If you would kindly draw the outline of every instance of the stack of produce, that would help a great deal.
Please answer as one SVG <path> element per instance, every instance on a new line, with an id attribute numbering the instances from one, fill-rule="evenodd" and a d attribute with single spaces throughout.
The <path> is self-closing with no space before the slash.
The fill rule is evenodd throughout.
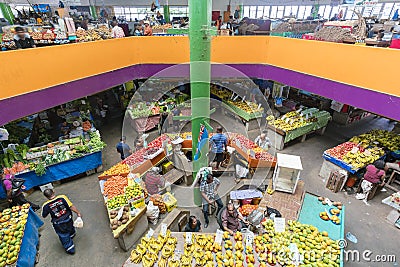
<path id="1" fill-rule="evenodd" d="M 105 181 L 104 186 L 104 190 L 103 195 L 110 199 L 116 196 L 124 194 L 124 190 L 127 185 L 128 187 L 128 180 L 126 177 L 120 176 L 112 176 Z"/>
<path id="2" fill-rule="evenodd" d="M 211 86 L 210 93 L 220 98 L 225 100 L 231 98 L 232 94 L 232 92 L 230 90 L 226 89 L 220 89 L 215 86 Z"/>
<path id="3" fill-rule="evenodd" d="M 258 208 L 258 205 L 245 204 L 240 207 L 239 207 L 238 211 L 244 216 L 248 216 L 252 212 Z"/>
<path id="4" fill-rule="evenodd" d="M 107 207 L 109 210 L 113 210 L 121 207 L 127 205 L 127 201 L 125 195 L 121 194 L 123 195 L 118 195 L 112 198 L 107 200 Z"/>
<path id="5" fill-rule="evenodd" d="M 391 198 L 391 202 L 393 202 L 395 204 L 400 205 L 400 192 L 397 192 L 392 194 L 390 200 Z"/>
<path id="6" fill-rule="evenodd" d="M 214 235 L 208 234 L 194 234 L 191 243 L 182 244 L 183 248 L 183 252 L 176 252 L 177 242 L 176 237 L 171 237 L 168 230 L 166 236 L 150 237 L 144 237 L 138 245 L 131 252 L 130 260 L 135 264 L 140 264 L 143 266 L 153 266 L 157 261 L 157 265 L 161 267 L 170 266 L 199 266 L 212 267 L 217 266 L 236 267 L 273 266 L 277 264 L 281 266 L 294 266 L 292 263 L 292 253 L 290 253 L 289 245 L 293 243 L 297 245 L 300 255 L 304 255 L 303 263 L 299 265 L 303 267 L 312 266 L 329 266 L 336 267 L 340 266 L 340 255 L 341 251 L 338 242 L 330 239 L 327 232 L 319 232 L 317 228 L 313 226 L 304 224 L 294 221 L 289 221 L 285 231 L 281 233 L 276 233 L 274 229 L 274 222 L 271 220 L 266 220 L 262 224 L 266 231 L 266 234 L 255 236 L 252 245 L 246 245 L 241 233 L 235 233 L 233 237 L 227 232 L 223 233 L 221 245 L 216 242 Z M 186 233 L 182 235 L 186 240 Z"/>
<path id="7" fill-rule="evenodd" d="M 342 161 L 350 165 L 355 169 L 358 169 L 363 167 L 369 164 L 371 164 L 380 158 L 385 154 L 384 150 L 382 148 L 374 147 L 369 149 L 365 149 L 365 150 L 361 148 L 355 152 L 352 151 L 348 152 L 344 157 L 343 155 Z"/>
<path id="8" fill-rule="evenodd" d="M 126 177 L 129 173 L 130 172 L 130 168 L 127 164 L 123 163 L 118 163 L 109 169 L 103 172 L 99 177 L 99 178 L 115 176 L 122 176 Z"/>
<path id="9" fill-rule="evenodd" d="M 111 225 L 112 230 L 114 231 L 118 229 L 118 227 L 125 225 L 129 220 L 130 216 L 129 210 L 130 210 L 128 206 L 125 206 L 123 209 L 122 215 L 119 219 L 118 216 L 118 212 L 117 210 L 113 210 L 109 211 L 109 214 Z"/>
<path id="10" fill-rule="evenodd" d="M 1 228 L 0 233 L 1 244 L 0 249 L 1 258 L 0 256 L 0 266 L 13 266 L 17 260 L 19 255 L 21 245 L 28 216 L 29 208 L 29 204 L 25 204 L 21 206 L 15 206 L 10 209 L 6 209 L 1 212 L 0 225 Z"/>
<path id="11" fill-rule="evenodd" d="M 126 164 L 132 167 L 133 168 L 141 164 L 145 161 L 144 157 L 146 153 L 146 149 L 144 148 L 140 149 L 140 150 L 133 153 L 128 157 L 121 162 L 124 164 Z"/>
<path id="12" fill-rule="evenodd" d="M 232 106 L 239 108 L 241 110 L 242 110 L 248 114 L 258 114 L 262 113 L 264 109 L 261 107 L 257 107 L 259 106 L 255 103 L 247 101 L 244 102 L 239 100 L 235 101 L 231 100 L 228 100 L 227 103 Z"/>
<path id="13" fill-rule="evenodd" d="M 172 25 L 169 23 L 165 23 L 167 24 L 159 25 L 155 25 L 153 26 L 153 30 L 164 29 L 168 29 L 172 28 Z"/>
<path id="14" fill-rule="evenodd" d="M 358 146 L 354 143 L 350 142 L 346 142 L 344 143 L 332 148 L 325 151 L 326 154 L 330 155 L 330 156 L 341 160 L 343 157 L 355 147 Z"/>
<path id="15" fill-rule="evenodd" d="M 384 130 L 371 130 L 370 132 L 356 136 L 350 139 L 349 141 L 360 145 L 364 147 L 366 147 L 374 145 L 378 145 L 385 148 L 389 149 L 391 151 L 396 151 L 400 149 L 400 135 L 393 132 L 391 132 Z"/>
<path id="16" fill-rule="evenodd" d="M 301 114 L 294 111 L 292 111 L 277 119 L 274 119 L 272 115 L 267 118 L 268 124 L 273 126 L 276 128 L 286 132 L 294 130 L 305 126 L 312 122 L 312 119 L 307 119 L 301 115 Z"/>
<path id="17" fill-rule="evenodd" d="M 345 28 L 337 27 L 323 27 L 322 29 L 317 32 L 314 36 L 316 40 L 319 40 L 333 42 L 343 42 L 343 40 L 348 39 L 353 39 L 352 35 L 349 29 Z"/>
<path id="18" fill-rule="evenodd" d="M 158 194 L 157 194 L 150 196 L 150 202 L 151 200 L 156 207 L 157 205 L 161 214 L 165 214 L 167 212 L 166 205 L 163 200 L 162 196 Z"/>
<path id="19" fill-rule="evenodd" d="M 272 162 L 276 160 L 275 159 L 271 154 L 266 151 L 264 151 L 253 142 L 246 137 L 240 134 L 230 134 L 229 139 L 230 139 L 232 143 L 233 141 L 237 144 L 238 141 L 240 144 L 240 148 L 245 151 L 249 150 L 253 150 L 255 153 L 255 159 Z"/>

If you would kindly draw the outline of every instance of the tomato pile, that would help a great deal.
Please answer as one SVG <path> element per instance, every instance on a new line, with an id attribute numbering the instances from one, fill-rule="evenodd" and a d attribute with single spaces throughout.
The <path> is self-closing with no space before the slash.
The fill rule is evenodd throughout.
<path id="1" fill-rule="evenodd" d="M 250 215 L 250 213 L 258 208 L 258 205 L 255 205 L 248 204 L 244 205 L 240 207 L 238 208 L 240 209 L 238 209 L 240 213 L 244 216 L 246 216 Z"/>
<path id="2" fill-rule="evenodd" d="M 134 166 L 134 165 L 142 163 L 145 159 L 144 158 L 145 152 L 146 154 L 146 149 L 144 148 L 141 149 L 132 154 L 128 157 L 122 161 L 124 163 L 129 165 L 130 166 Z"/>
<path id="3" fill-rule="evenodd" d="M 239 141 L 242 147 L 249 149 L 257 148 L 258 147 L 254 142 L 250 140 L 246 137 L 242 135 L 238 134 L 234 139 Z"/>

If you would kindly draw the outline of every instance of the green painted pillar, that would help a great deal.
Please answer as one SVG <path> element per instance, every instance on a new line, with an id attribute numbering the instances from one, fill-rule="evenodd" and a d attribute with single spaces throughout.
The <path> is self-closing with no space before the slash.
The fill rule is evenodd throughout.
<path id="1" fill-rule="evenodd" d="M 163 6 L 164 14 L 164 18 L 167 24 L 168 23 L 170 22 L 170 14 L 169 5 L 165 5 Z"/>
<path id="2" fill-rule="evenodd" d="M 191 105 L 192 111 L 192 147 L 194 155 L 197 148 L 200 125 L 204 122 L 208 123 L 210 116 L 210 85 L 211 73 L 210 54 L 211 38 L 210 29 L 212 12 L 211 14 L 212 0 L 189 0 L 189 16 L 190 62 Z M 205 144 L 201 152 L 201 156 L 197 161 L 193 161 L 194 178 L 200 168 L 208 166 L 208 160 L 206 155 L 208 152 L 208 144 Z M 196 205 L 201 205 L 201 197 L 198 188 L 195 188 L 194 199 Z"/>
<path id="3" fill-rule="evenodd" d="M 2 13 L 4 17 L 10 24 L 14 24 L 14 16 L 10 7 L 10 6 L 5 3 L 0 3 L 0 10 Z"/>
<path id="4" fill-rule="evenodd" d="M 92 5 L 90 5 L 90 15 L 95 19 L 97 19 L 96 7 Z"/>

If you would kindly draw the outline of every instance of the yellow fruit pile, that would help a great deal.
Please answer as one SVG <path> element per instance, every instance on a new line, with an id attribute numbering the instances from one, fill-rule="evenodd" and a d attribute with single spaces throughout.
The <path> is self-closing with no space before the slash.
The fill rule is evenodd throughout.
<path id="1" fill-rule="evenodd" d="M 365 150 L 365 151 L 361 152 L 360 150 L 355 153 L 349 152 L 341 159 L 341 160 L 350 165 L 355 169 L 358 169 L 363 167 L 369 164 L 371 164 L 383 156 L 385 152 L 384 151 L 383 149 L 376 147 Z"/>
<path id="2" fill-rule="evenodd" d="M 247 102 L 237 101 L 237 102 L 230 100 L 228 100 L 227 103 L 236 107 L 240 109 L 249 114 L 263 112 L 264 109 L 262 107 L 258 108 L 258 105 L 255 103 L 251 102 Z"/>
<path id="3" fill-rule="evenodd" d="M 17 260 L 19 255 L 21 245 L 29 210 L 29 204 L 25 204 L 21 206 L 15 206 L 10 209 L 5 209 L 0 214 L 1 218 L 0 231 L 0 238 L 1 242 L 0 247 L 0 266 L 3 267 L 7 265 L 10 266 L 14 264 Z"/>
<path id="4" fill-rule="evenodd" d="M 399 135 L 395 133 L 384 130 L 372 130 L 370 132 L 356 136 L 350 139 L 350 142 L 352 142 L 360 145 L 364 147 L 367 147 L 371 145 L 379 145 L 389 149 L 389 150 L 394 151 L 399 150 L 400 146 L 400 135 Z"/>

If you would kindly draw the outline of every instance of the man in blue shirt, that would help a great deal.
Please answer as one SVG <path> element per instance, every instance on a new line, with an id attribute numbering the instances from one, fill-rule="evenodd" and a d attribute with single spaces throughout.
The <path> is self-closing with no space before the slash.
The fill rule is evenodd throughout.
<path id="1" fill-rule="evenodd" d="M 130 147 L 126 143 L 126 138 L 124 135 L 120 140 L 116 147 L 117 151 L 117 152 L 121 154 L 121 159 L 123 160 L 132 154 L 132 151 Z"/>
<path id="2" fill-rule="evenodd" d="M 216 131 L 218 132 L 210 138 L 210 149 L 213 155 L 215 155 L 214 161 L 216 161 L 216 169 L 219 169 L 220 163 L 224 160 L 224 156 L 223 151 L 227 152 L 227 138 L 222 132 L 222 127 L 218 126 Z"/>

